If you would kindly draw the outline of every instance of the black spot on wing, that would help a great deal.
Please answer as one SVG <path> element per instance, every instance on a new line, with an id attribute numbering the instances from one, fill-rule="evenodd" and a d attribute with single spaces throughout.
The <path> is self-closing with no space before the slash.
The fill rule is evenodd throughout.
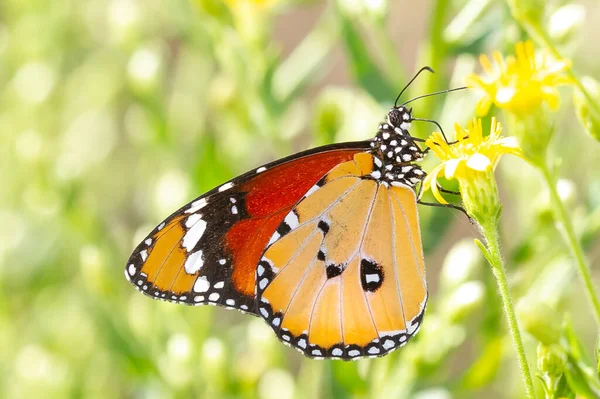
<path id="1" fill-rule="evenodd" d="M 320 249 L 317 255 L 318 260 L 323 261 L 325 261 L 326 257 L 324 252 L 321 250 Z"/>
<path id="2" fill-rule="evenodd" d="M 383 282 L 384 278 L 383 268 L 376 263 L 370 260 L 366 259 L 362 259 L 360 265 L 361 284 L 364 291 L 373 292 L 380 288 Z"/>
<path id="3" fill-rule="evenodd" d="M 328 223 L 323 220 L 320 220 L 317 226 L 323 233 L 325 236 L 329 231 L 330 227 Z"/>
<path id="4" fill-rule="evenodd" d="M 326 274 L 328 279 L 330 279 L 340 275 L 344 269 L 342 265 L 328 265 L 326 268 Z"/>

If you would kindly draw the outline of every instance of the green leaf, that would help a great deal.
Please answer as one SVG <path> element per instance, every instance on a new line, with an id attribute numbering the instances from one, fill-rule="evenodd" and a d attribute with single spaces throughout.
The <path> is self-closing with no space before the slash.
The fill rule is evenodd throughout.
<path id="1" fill-rule="evenodd" d="M 565 373 L 569 386 L 575 394 L 588 398 L 596 398 L 600 397 L 600 385 L 597 380 L 594 380 L 585 369 L 580 367 L 574 358 L 570 358 Z"/>
<path id="2" fill-rule="evenodd" d="M 338 14 L 341 22 L 342 39 L 345 45 L 350 64 L 351 70 L 354 77 L 363 89 L 367 92 L 380 103 L 389 103 L 396 97 L 396 89 L 392 83 L 388 81 L 369 53 L 367 46 L 364 39 L 354 25 L 354 22 L 344 15 Z"/>
<path id="3" fill-rule="evenodd" d="M 482 388 L 491 382 L 495 377 L 500 366 L 504 351 L 503 337 L 498 336 L 492 338 L 484 347 L 481 355 L 472 365 L 465 374 L 461 385 L 469 390 Z"/>

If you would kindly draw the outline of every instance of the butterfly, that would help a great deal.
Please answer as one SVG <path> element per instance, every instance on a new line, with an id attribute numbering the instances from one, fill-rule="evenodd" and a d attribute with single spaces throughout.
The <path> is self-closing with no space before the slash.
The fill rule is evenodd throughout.
<path id="1" fill-rule="evenodd" d="M 421 328 L 428 298 L 427 285 L 417 206 L 420 196 L 416 190 L 426 175 L 417 163 L 428 153 L 418 145 L 424 140 L 411 136 L 409 129 L 416 119 L 406 104 L 396 105 L 405 87 L 381 124 L 375 137 L 368 141 L 333 144 L 298 153 L 254 169 L 211 190 L 182 207 L 158 225 L 134 250 L 126 265 L 125 276 L 140 292 L 157 299 L 191 305 L 214 305 L 236 310 L 263 318 L 282 342 L 295 348 L 308 357 L 350 360 L 384 355 L 405 345 Z"/>

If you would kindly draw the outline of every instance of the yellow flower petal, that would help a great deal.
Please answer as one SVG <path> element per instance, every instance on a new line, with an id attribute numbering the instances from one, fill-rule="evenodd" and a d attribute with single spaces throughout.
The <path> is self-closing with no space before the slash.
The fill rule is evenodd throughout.
<path id="1" fill-rule="evenodd" d="M 517 137 L 510 136 L 512 137 L 504 137 L 498 140 L 497 141 L 498 144 L 505 148 L 519 148 L 518 142 L 516 138 Z"/>
<path id="2" fill-rule="evenodd" d="M 492 163 L 488 157 L 480 153 L 475 153 L 466 161 L 466 166 L 474 170 L 481 171 L 485 171 L 490 167 Z"/>
<path id="3" fill-rule="evenodd" d="M 444 167 L 445 174 L 445 178 L 449 180 L 455 177 L 455 173 L 459 165 L 462 160 L 460 159 L 451 159 L 446 162 L 445 163 L 445 169 Z"/>
<path id="4" fill-rule="evenodd" d="M 479 56 L 484 73 L 480 75 L 471 75 L 467 77 L 467 84 L 477 88 L 483 93 L 484 97 L 477 105 L 477 115 L 485 115 L 488 111 L 493 102 L 499 107 L 514 113 L 528 113 L 545 103 L 549 105 L 551 109 L 557 109 L 559 102 L 559 96 L 556 87 L 560 85 L 571 84 L 570 79 L 562 74 L 571 64 L 569 60 L 553 60 L 548 53 L 542 52 L 536 56 L 532 41 L 525 42 L 518 42 L 515 46 L 515 56 L 504 57 L 497 51 L 492 54 L 493 64 L 486 55 Z"/>
<path id="5" fill-rule="evenodd" d="M 429 180 L 429 184 L 428 185 L 431 190 L 434 197 L 439 203 L 444 204 L 448 204 L 448 203 L 441 195 L 437 186 L 437 177 L 439 173 L 441 168 L 437 166 L 431 173 L 428 177 L 431 176 Z"/>
<path id="6" fill-rule="evenodd" d="M 488 97 L 483 97 L 478 103 L 476 107 L 476 114 L 479 116 L 486 116 L 489 111 L 493 103 L 493 101 Z"/>
<path id="7" fill-rule="evenodd" d="M 480 173 L 485 173 L 495 165 L 503 154 L 513 154 L 523 158 L 523 154 L 514 137 L 501 137 L 502 125 L 492 117 L 490 128 L 490 134 L 484 137 L 481 119 L 475 119 L 469 123 L 467 130 L 455 123 L 454 132 L 457 142 L 449 146 L 438 132 L 434 133 L 426 140 L 426 144 L 441 161 L 425 178 L 423 184 L 423 190 L 430 190 L 437 201 L 443 204 L 448 204 L 440 193 L 438 186 L 438 176 L 443 169 L 445 178 L 449 180 L 454 179 L 458 180 L 461 188 L 466 179 L 477 179 Z M 471 169 L 474 173 L 466 173 L 465 167 Z"/>

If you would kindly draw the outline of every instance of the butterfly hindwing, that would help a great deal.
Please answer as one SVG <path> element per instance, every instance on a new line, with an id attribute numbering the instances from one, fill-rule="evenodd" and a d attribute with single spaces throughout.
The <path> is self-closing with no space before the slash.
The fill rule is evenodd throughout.
<path id="1" fill-rule="evenodd" d="M 336 166 L 312 188 L 285 217 L 264 253 L 257 269 L 258 310 L 283 342 L 293 346 L 307 356 L 321 358 L 355 359 L 368 356 L 381 356 L 405 344 L 418 330 L 426 305 L 427 291 L 414 189 L 401 185 L 387 185 L 373 178 L 373 156 L 368 153 L 359 153 L 352 160 Z"/>
<path id="2" fill-rule="evenodd" d="M 335 166 L 352 159 L 353 155 L 366 149 L 370 143 L 344 143 L 318 148 L 300 153 L 253 170 L 210 191 L 184 206 L 161 223 L 137 246 L 126 265 L 125 276 L 138 290 L 154 298 L 192 305 L 212 304 L 256 314 L 255 287 L 256 268 L 262 254 L 270 239 L 294 206 L 310 188 Z"/>

